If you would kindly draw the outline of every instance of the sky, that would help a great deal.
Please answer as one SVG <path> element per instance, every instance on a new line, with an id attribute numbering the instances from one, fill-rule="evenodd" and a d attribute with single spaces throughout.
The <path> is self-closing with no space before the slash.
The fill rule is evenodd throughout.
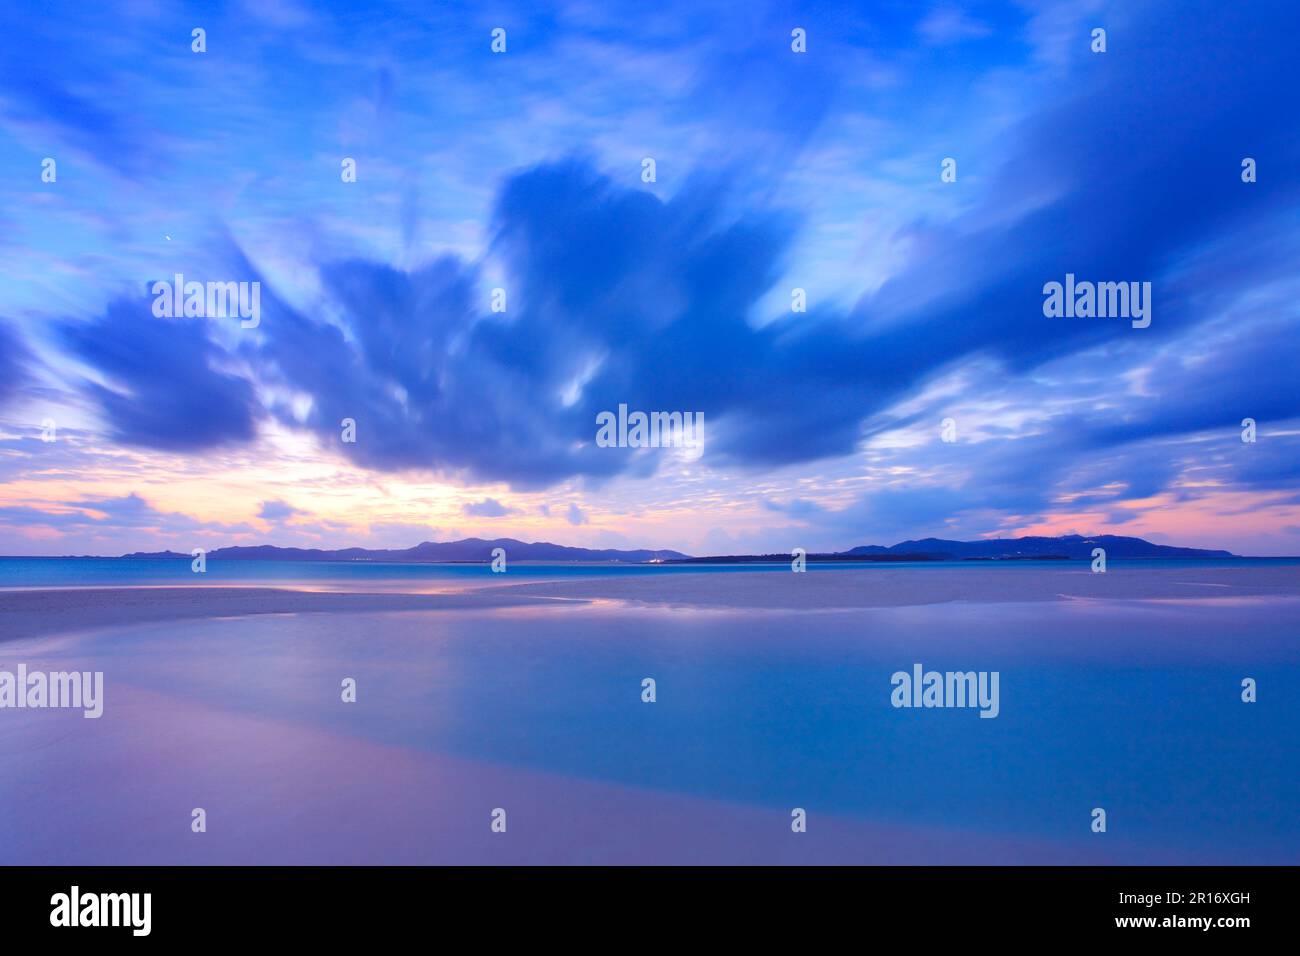
<path id="1" fill-rule="evenodd" d="M 398 547 L 471 536 L 714 553 L 838 549 L 917 538 L 1110 533 L 1257 555 L 1300 555 L 1300 127 L 1299 12 L 1291 2 L 840 3 L 319 3 L 20 3 L 0 12 L 0 554 L 95 554 L 263 543 L 308 547 Z M 1150 283 L 1150 319 L 1044 315 L 1044 286 L 1070 274 L 1082 281 Z M 619 408 L 703 414 L 700 448 L 600 447 L 595 418 Z M 260 309 L 255 326 L 235 315 L 158 316 L 155 282 L 258 282 Z"/>

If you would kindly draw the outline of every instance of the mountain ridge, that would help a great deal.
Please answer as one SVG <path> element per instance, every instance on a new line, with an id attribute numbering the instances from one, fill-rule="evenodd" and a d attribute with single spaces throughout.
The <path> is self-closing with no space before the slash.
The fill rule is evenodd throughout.
<path id="1" fill-rule="evenodd" d="M 425 541 L 407 549 L 309 549 L 271 545 L 233 546 L 215 549 L 206 554 L 212 560 L 368 561 L 397 563 L 490 562 L 493 549 L 503 547 L 511 561 L 568 561 L 586 563 L 676 563 L 716 561 L 732 563 L 790 559 L 787 554 L 725 555 L 695 557 L 670 549 L 591 549 L 544 542 L 527 542 L 512 538 L 470 538 L 447 542 Z M 1237 556 L 1227 550 L 1188 548 L 1156 544 L 1137 537 L 1106 535 L 1066 535 L 984 539 L 961 541 L 936 538 L 910 539 L 890 546 L 862 545 L 840 552 L 808 553 L 807 560 L 822 561 L 869 560 L 895 561 L 914 560 L 986 560 L 1091 559 L 1094 547 L 1104 548 L 1108 558 L 1229 558 Z M 134 559 L 190 558 L 189 554 L 167 551 L 155 552 L 133 552 L 119 557 Z"/>
<path id="2" fill-rule="evenodd" d="M 1236 557 L 1227 550 L 1188 548 L 1155 544 L 1138 537 L 1107 535 L 1031 536 L 1016 538 L 983 539 L 966 542 L 934 538 L 904 541 L 883 550 L 878 546 L 858 546 L 842 554 L 866 556 L 870 554 L 906 552 L 924 554 L 945 555 L 952 559 L 1007 559 L 1037 557 L 1091 558 L 1093 549 L 1097 547 L 1104 549 L 1108 558 L 1143 557 Z"/>
<path id="3" fill-rule="evenodd" d="M 495 548 L 504 548 L 510 561 L 567 561 L 601 563 L 643 563 L 688 557 L 682 553 L 668 549 L 591 549 L 559 545 L 548 542 L 526 542 L 511 538 L 486 539 L 468 538 L 450 542 L 426 541 L 407 549 L 368 549 L 356 547 L 340 549 L 310 549 L 265 545 L 224 547 L 207 552 L 208 559 L 247 560 L 288 560 L 333 562 L 364 561 L 398 563 L 426 563 L 490 561 Z M 159 552 L 134 552 L 120 557 L 140 559 L 180 557 L 189 560 L 190 555 L 167 551 Z"/>

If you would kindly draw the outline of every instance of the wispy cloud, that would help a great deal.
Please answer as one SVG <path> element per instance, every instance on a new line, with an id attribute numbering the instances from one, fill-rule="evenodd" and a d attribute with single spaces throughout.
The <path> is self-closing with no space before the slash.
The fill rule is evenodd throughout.
<path id="1" fill-rule="evenodd" d="M 109 520 L 57 502 L 91 500 L 96 477 L 127 501 L 151 474 L 227 482 L 230 535 L 273 524 L 284 534 L 355 535 L 364 523 L 416 530 L 431 486 L 456 488 L 434 520 L 503 519 L 582 538 L 648 533 L 661 547 L 713 541 L 785 547 L 788 532 L 825 535 L 828 547 L 928 532 L 981 533 L 1070 521 L 1174 529 L 1257 502 L 1279 529 L 1293 526 L 1300 322 L 1294 278 L 1297 142 L 1290 127 L 1297 87 L 1285 5 L 1138 4 L 940 5 L 872 11 L 696 4 L 628 29 L 631 8 L 573 3 L 546 17 L 522 6 L 486 12 L 416 4 L 344 12 L 279 1 L 206 13 L 209 53 L 189 52 L 190 17 L 63 9 L 59 27 L 6 13 L 1 21 L 21 51 L 0 72 L 0 159 L 21 172 L 0 182 L 6 218 L 0 332 L 0 425 L 13 439 L 0 444 L 0 524 L 44 534 L 98 533 Z M 699 460 L 595 447 L 595 414 L 618 407 L 704 412 L 709 436 Z M 177 273 L 263 283 L 261 326 L 152 315 L 146 282 Z M 1043 317 L 1042 284 L 1066 275 L 1153 283 L 1153 325 Z M 304 506 L 292 488 L 235 487 L 226 469 L 291 448 L 297 482 L 327 471 L 339 500 Z M 498 20 L 510 26 L 510 53 L 493 58 L 487 32 Z M 185 535 L 183 509 L 150 516 L 157 528 Z M 61 444 L 41 443 L 36 428 L 48 413 L 60 423 Z M 1107 26 L 1110 50 L 1093 55 L 1087 39 L 1094 24 Z M 58 183 L 38 181 L 42 156 L 60 158 Z M 1242 444 L 1239 421 L 1257 419 L 1261 440 Z M 790 51 L 791 27 L 807 29 L 808 54 Z M 939 182 L 942 157 L 958 160 L 957 182 Z M 1240 160 L 1258 160 L 1259 182 L 1241 182 Z M 339 178 L 342 157 L 358 160 L 357 183 Z M 937 439 L 942 418 L 956 420 L 957 442 Z M 789 311 L 793 287 L 806 291 L 808 312 Z M 657 181 L 641 181 L 644 157 L 657 160 Z"/>

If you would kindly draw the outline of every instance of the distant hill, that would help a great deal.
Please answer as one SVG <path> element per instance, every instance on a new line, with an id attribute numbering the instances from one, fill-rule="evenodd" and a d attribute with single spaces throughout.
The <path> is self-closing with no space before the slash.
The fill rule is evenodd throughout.
<path id="1" fill-rule="evenodd" d="M 425 542 L 408 549 L 375 549 L 353 548 L 330 550 L 276 547 L 271 545 L 226 547 L 207 552 L 209 560 L 279 560 L 292 561 L 430 563 L 447 562 L 490 562 L 494 548 L 503 548 L 509 561 L 542 561 L 608 563 L 614 562 L 639 563 L 686 558 L 678 551 L 637 549 L 629 550 L 576 548 L 544 542 L 529 543 L 508 538 L 490 540 L 471 538 L 452 542 Z M 188 554 L 166 551 L 130 553 L 122 557 L 143 559 L 190 558 Z"/>
<path id="2" fill-rule="evenodd" d="M 842 554 L 863 557 L 896 553 L 922 554 L 949 560 L 974 559 L 1003 559 L 1057 557 L 1076 559 L 1090 559 L 1094 548 L 1103 548 L 1108 558 L 1172 558 L 1176 557 L 1209 558 L 1234 557 L 1229 551 L 1165 546 L 1152 543 L 1140 538 L 1110 535 L 1088 536 L 1068 535 L 1056 537 L 1026 537 L 1010 539 L 989 539 L 966 542 L 933 538 L 904 541 L 887 548 L 861 545 Z"/>
<path id="3" fill-rule="evenodd" d="M 692 557 L 673 550 L 624 550 L 569 547 L 546 542 L 527 543 L 510 537 L 492 540 L 473 538 L 450 542 L 425 542 L 408 549 L 375 549 L 353 548 L 333 550 L 286 548 L 268 545 L 225 547 L 207 553 L 212 560 L 274 560 L 297 561 L 425 563 L 490 561 L 493 548 L 504 548 L 510 561 L 536 561 L 606 563 L 740 563 L 789 562 L 789 553 Z M 1031 537 L 961 541 L 932 538 L 905 541 L 891 546 L 866 545 L 835 553 L 809 553 L 808 562 L 865 561 L 889 562 L 963 560 L 1046 560 L 1091 559 L 1093 548 L 1104 548 L 1108 558 L 1235 558 L 1229 551 L 1164 546 L 1134 537 L 1107 535 L 1091 536 L 1069 535 L 1057 537 Z M 190 559 L 190 555 L 165 551 L 131 553 L 122 557 L 141 559 Z"/>
<path id="4" fill-rule="evenodd" d="M 1057 537 L 1027 537 L 1012 539 L 989 539 L 966 542 L 933 538 L 904 541 L 891 546 L 867 545 L 836 553 L 808 553 L 805 558 L 810 562 L 874 561 L 881 562 L 966 560 L 1050 560 L 1091 559 L 1093 548 L 1103 548 L 1108 558 L 1216 558 L 1235 557 L 1231 552 L 1157 545 L 1140 538 L 1109 535 L 1090 536 L 1069 535 Z M 669 563 L 732 563 L 789 562 L 790 553 L 761 555 L 733 555 L 674 559 Z"/>

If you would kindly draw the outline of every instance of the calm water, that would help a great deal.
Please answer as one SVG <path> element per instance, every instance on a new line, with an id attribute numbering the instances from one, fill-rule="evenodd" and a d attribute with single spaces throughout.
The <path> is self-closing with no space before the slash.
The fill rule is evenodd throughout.
<path id="1" fill-rule="evenodd" d="M 598 605 L 463 612 L 284 616 L 140 626 L 79 636 L 0 643 L 0 665 L 104 670 L 107 712 L 99 721 L 56 710 L 0 712 L 0 862 L 769 862 L 1300 862 L 1300 603 L 1286 598 L 1245 601 L 964 604 L 811 613 L 675 610 Z M 974 710 L 898 710 L 890 706 L 890 675 L 917 662 L 938 670 L 1000 670 L 1000 717 L 980 720 Z M 790 808 L 809 811 L 808 834 L 790 834 Z M 491 834 L 489 813 L 508 808 L 509 832 Z M 191 808 L 207 809 L 208 833 L 190 833 Z M 1108 833 L 1088 830 L 1093 807 L 1107 809 Z M 1240 681 L 1258 680 L 1258 703 L 1240 701 Z M 358 702 L 339 701 L 344 676 L 358 681 Z M 657 680 L 657 702 L 641 702 L 642 678 Z"/>
<path id="2" fill-rule="evenodd" d="M 208 560 L 206 573 L 192 573 L 190 560 L 95 558 L 26 558 L 0 557 L 0 588 L 265 584 L 336 590 L 443 590 L 477 583 L 498 584 L 507 580 L 693 573 L 729 573 L 759 571 L 789 571 L 789 563 L 765 565 L 657 565 L 509 563 L 507 575 L 493 574 L 487 564 L 406 564 L 371 562 L 235 561 Z M 951 567 L 988 568 L 1014 574 L 1015 568 L 1076 566 L 1088 568 L 1088 561 L 1013 561 L 1009 562 L 883 562 L 808 564 L 808 571 L 854 568 L 865 571 L 903 567 L 923 569 Z M 1110 564 L 1137 567 L 1186 567 L 1272 565 L 1300 565 L 1300 558 L 1237 558 L 1233 559 L 1124 560 L 1111 559 Z"/>

